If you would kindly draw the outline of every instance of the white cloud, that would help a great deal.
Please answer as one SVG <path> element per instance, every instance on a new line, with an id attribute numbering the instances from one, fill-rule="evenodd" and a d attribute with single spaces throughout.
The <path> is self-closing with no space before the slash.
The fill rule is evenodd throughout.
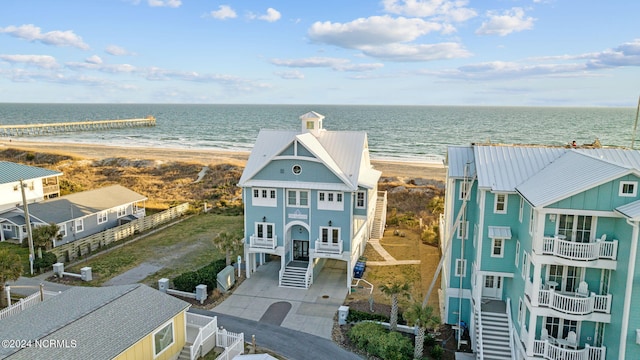
<path id="1" fill-rule="evenodd" d="M 124 48 L 116 45 L 109 45 L 105 50 L 108 54 L 116 56 L 120 56 L 135 55 L 135 54 L 130 52 Z"/>
<path id="2" fill-rule="evenodd" d="M 315 22 L 309 30 L 308 35 L 312 41 L 334 45 L 346 48 L 358 49 L 364 46 L 373 46 L 389 44 L 399 42 L 407 42 L 412 41 L 421 36 L 434 31 L 438 31 L 443 29 L 443 25 L 433 22 L 429 22 L 416 18 L 410 19 L 402 17 L 395 18 L 386 15 L 384 16 L 375 16 L 367 18 L 360 18 L 348 23 Z"/>
<path id="3" fill-rule="evenodd" d="M 98 56 L 96 55 L 94 55 L 90 57 L 86 59 L 85 58 L 85 62 L 92 64 L 101 64 L 103 63 L 102 59 Z"/>
<path id="4" fill-rule="evenodd" d="M 348 59 L 321 57 L 310 57 L 312 58 L 296 59 L 273 59 L 269 61 L 275 65 L 296 68 L 330 68 L 336 71 L 355 72 L 371 71 L 383 67 L 384 65 L 380 63 L 356 64 L 351 63 Z"/>
<path id="5" fill-rule="evenodd" d="M 71 31 L 53 31 L 42 33 L 40 28 L 32 24 L 28 24 L 15 27 L 17 26 L 9 26 L 4 28 L 0 28 L 0 33 L 5 33 L 18 38 L 33 42 L 37 41 L 49 45 L 75 47 L 84 50 L 89 49 L 89 46 L 83 42 L 82 38 Z"/>
<path id="6" fill-rule="evenodd" d="M 525 17 L 525 11 L 521 8 L 516 7 L 509 10 L 505 10 L 502 14 L 490 10 L 487 14 L 489 20 L 482 23 L 481 27 L 475 33 L 479 35 L 494 35 L 505 36 L 513 32 L 517 32 L 532 29 L 535 19 L 532 17 Z"/>
<path id="7" fill-rule="evenodd" d="M 3 60 L 12 64 L 23 64 L 35 66 L 40 68 L 49 69 L 53 69 L 59 67 L 54 57 L 47 55 L 0 55 L 0 60 Z"/>
<path id="8" fill-rule="evenodd" d="M 230 18 L 236 18 L 237 16 L 236 12 L 229 6 L 227 5 L 219 5 L 219 10 L 210 12 L 209 16 L 216 19 L 222 20 Z"/>
<path id="9" fill-rule="evenodd" d="M 631 42 L 625 43 L 613 49 L 606 50 L 600 53 L 594 54 L 591 61 L 588 63 L 589 67 L 597 68 L 608 67 L 640 66 L 640 39 L 636 39 Z"/>
<path id="10" fill-rule="evenodd" d="M 459 44 L 450 42 L 452 43 L 424 44 L 409 45 L 401 44 L 392 44 L 378 47 L 362 48 L 363 53 L 369 56 L 392 61 L 401 61 L 405 62 L 412 61 L 429 61 L 445 59 L 463 58 L 473 55 Z"/>
<path id="11" fill-rule="evenodd" d="M 264 15 L 259 16 L 258 19 L 263 20 L 269 22 L 274 22 L 278 21 L 281 17 L 281 13 L 276 10 L 272 8 L 268 8 L 266 14 Z"/>
<path id="12" fill-rule="evenodd" d="M 297 70 L 292 70 L 294 71 L 275 72 L 274 74 L 278 76 L 283 79 L 290 80 L 295 80 L 304 79 L 304 74 Z"/>
<path id="13" fill-rule="evenodd" d="M 394 14 L 412 17 L 437 17 L 448 21 L 459 22 L 463 22 L 477 16 L 477 12 L 473 9 L 466 7 L 469 1 L 461 0 L 452 1 L 442 0 L 383 0 L 384 11 Z"/>
<path id="14" fill-rule="evenodd" d="M 179 0 L 148 0 L 148 5 L 152 7 L 167 7 L 176 8 L 181 6 L 183 1 Z"/>

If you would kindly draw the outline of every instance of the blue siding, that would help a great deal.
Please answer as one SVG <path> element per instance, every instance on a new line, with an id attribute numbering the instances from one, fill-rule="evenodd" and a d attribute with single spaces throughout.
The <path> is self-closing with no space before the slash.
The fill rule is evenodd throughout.
<path id="1" fill-rule="evenodd" d="M 324 164 L 318 162 L 305 160 L 282 159 L 273 161 L 267 165 L 256 174 L 252 179 L 261 180 L 288 181 L 292 182 L 292 186 L 295 182 L 328 183 L 343 183 L 338 177 L 326 168 Z M 303 168 L 299 175 L 293 175 L 292 170 L 294 165 L 299 165 Z"/>
<path id="2" fill-rule="evenodd" d="M 607 183 L 598 186 L 555 203 L 546 207 L 551 208 L 572 209 L 589 210 L 598 210 L 609 211 L 615 208 L 635 201 L 640 198 L 637 194 L 635 197 L 625 197 L 619 196 L 619 189 L 621 181 L 634 181 L 640 183 L 640 179 L 633 175 L 628 175 Z M 640 195 L 640 190 L 636 192 Z"/>

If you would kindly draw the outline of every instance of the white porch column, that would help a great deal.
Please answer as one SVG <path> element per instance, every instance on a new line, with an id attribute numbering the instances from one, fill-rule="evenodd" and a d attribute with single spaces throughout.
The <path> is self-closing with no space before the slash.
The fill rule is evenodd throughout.
<path id="1" fill-rule="evenodd" d="M 351 291 L 351 286 L 353 279 L 352 280 L 351 262 L 350 258 L 346 261 L 347 263 L 347 270 L 346 268 L 347 274 L 347 288 L 348 292 L 347 294 L 349 295 Z"/>
<path id="2" fill-rule="evenodd" d="M 537 316 L 536 316 L 532 314 L 531 313 L 529 321 L 528 334 L 528 338 L 524 339 L 527 345 L 526 350 L 526 354 L 529 356 L 533 356 L 534 350 L 534 343 L 536 332 Z"/>
<path id="3" fill-rule="evenodd" d="M 534 266 L 533 280 L 532 285 L 531 302 L 533 306 L 539 306 L 539 298 L 538 294 L 541 287 L 541 277 L 542 265 L 531 262 Z M 525 281 L 529 281 L 528 277 Z"/>

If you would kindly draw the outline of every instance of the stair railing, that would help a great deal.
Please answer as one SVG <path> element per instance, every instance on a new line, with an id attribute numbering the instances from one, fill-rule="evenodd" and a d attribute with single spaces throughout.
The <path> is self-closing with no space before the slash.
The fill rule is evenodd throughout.
<path id="1" fill-rule="evenodd" d="M 484 345 L 483 347 L 482 333 L 483 331 L 481 317 L 481 309 L 479 309 L 480 305 L 478 304 L 476 312 L 477 312 L 477 329 L 476 340 L 478 351 L 478 355 L 477 359 L 479 360 L 483 360 L 484 359 L 483 350 Z"/>
<path id="2" fill-rule="evenodd" d="M 506 302 L 507 318 L 508 322 L 509 334 L 509 342 L 510 346 L 511 356 L 512 359 L 516 359 L 516 347 L 514 341 L 514 337 L 512 320 L 511 313 L 511 305 L 510 298 L 507 297 Z"/>

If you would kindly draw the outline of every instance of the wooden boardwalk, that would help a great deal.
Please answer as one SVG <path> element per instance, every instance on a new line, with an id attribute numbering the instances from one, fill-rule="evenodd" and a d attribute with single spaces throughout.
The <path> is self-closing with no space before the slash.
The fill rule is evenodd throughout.
<path id="1" fill-rule="evenodd" d="M 0 137 L 17 136 L 37 136 L 50 135 L 65 132 L 90 131 L 123 128 L 152 126 L 156 126 L 156 119 L 152 115 L 145 118 L 113 120 L 99 120 L 93 121 L 71 122 L 43 124 L 7 125 L 0 125 Z"/>

